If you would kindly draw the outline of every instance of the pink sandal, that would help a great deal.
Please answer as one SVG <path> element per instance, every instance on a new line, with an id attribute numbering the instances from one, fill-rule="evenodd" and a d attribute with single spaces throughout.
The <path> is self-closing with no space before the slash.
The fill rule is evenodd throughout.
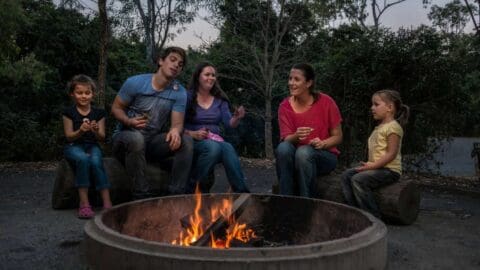
<path id="1" fill-rule="evenodd" d="M 78 218 L 83 219 L 89 219 L 94 217 L 95 215 L 95 214 L 90 205 L 85 205 L 87 206 L 80 206 L 78 212 Z"/>

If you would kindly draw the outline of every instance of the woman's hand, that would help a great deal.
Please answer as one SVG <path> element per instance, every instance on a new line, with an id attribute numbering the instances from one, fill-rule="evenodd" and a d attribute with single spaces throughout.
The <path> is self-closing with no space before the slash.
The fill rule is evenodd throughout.
<path id="1" fill-rule="evenodd" d="M 235 109 L 233 116 L 234 117 L 238 119 L 240 119 L 244 118 L 245 114 L 245 108 L 243 106 L 239 106 L 239 107 Z"/>
<path id="2" fill-rule="evenodd" d="M 202 128 L 196 131 L 189 131 L 189 135 L 193 138 L 197 140 L 203 140 L 207 138 L 209 132 L 206 128 Z"/>
<path id="3" fill-rule="evenodd" d="M 322 140 L 317 137 L 315 138 L 310 141 L 310 145 L 316 149 L 325 149 L 327 148 L 327 144 L 325 140 Z"/>
<path id="4" fill-rule="evenodd" d="M 308 137 L 313 130 L 313 128 L 309 127 L 298 127 L 295 133 L 299 140 L 302 140 Z"/>

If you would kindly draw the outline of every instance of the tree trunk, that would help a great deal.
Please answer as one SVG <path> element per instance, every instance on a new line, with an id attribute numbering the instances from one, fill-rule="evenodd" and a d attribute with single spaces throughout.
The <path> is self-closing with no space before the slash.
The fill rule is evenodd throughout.
<path id="1" fill-rule="evenodd" d="M 266 109 L 265 116 L 265 123 L 264 127 L 265 127 L 264 133 L 265 139 L 265 152 L 266 158 L 271 160 L 274 159 L 273 145 L 272 138 L 272 116 L 271 99 L 267 98 L 265 102 L 265 111 Z"/>
<path id="2" fill-rule="evenodd" d="M 98 3 L 99 14 L 100 24 L 100 35 L 99 54 L 98 75 L 97 79 L 98 83 L 98 88 L 96 98 L 97 106 L 101 108 L 105 108 L 105 90 L 106 82 L 107 60 L 107 56 L 109 36 L 109 26 L 107 13 L 106 8 L 106 0 L 99 0 Z"/>

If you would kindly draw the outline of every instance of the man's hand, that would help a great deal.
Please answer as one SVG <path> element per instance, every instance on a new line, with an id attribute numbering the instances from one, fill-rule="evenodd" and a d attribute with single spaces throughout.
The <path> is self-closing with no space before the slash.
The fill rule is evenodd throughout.
<path id="1" fill-rule="evenodd" d="M 169 142 L 169 146 L 172 151 L 174 151 L 178 149 L 180 147 L 181 143 L 181 137 L 179 131 L 176 129 L 172 129 L 167 133 L 166 138 L 166 142 Z"/>
<path id="2" fill-rule="evenodd" d="M 148 122 L 148 119 L 143 116 L 136 116 L 138 117 L 129 118 L 127 126 L 137 129 L 144 129 L 146 126 Z"/>

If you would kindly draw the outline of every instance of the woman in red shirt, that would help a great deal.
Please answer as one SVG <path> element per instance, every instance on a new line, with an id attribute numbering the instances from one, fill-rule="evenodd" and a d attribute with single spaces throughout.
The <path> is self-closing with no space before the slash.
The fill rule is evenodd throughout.
<path id="1" fill-rule="evenodd" d="M 313 67 L 309 64 L 301 63 L 293 66 L 290 72 L 288 83 L 290 95 L 280 103 L 278 114 L 281 141 L 276 150 L 276 166 L 280 189 L 280 193 L 284 195 L 296 195 L 311 197 L 315 195 L 312 189 L 315 178 L 320 175 L 327 174 L 335 169 L 339 152 L 336 146 L 342 142 L 341 116 L 335 101 L 328 95 L 314 91 L 315 75 Z M 293 192 L 298 186 L 298 194 Z"/>

